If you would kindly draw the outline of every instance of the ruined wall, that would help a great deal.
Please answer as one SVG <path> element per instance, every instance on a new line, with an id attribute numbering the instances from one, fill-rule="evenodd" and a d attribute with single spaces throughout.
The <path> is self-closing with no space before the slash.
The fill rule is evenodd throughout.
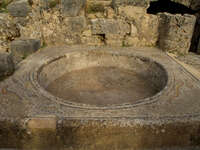
<path id="1" fill-rule="evenodd" d="M 148 4 L 143 5 L 139 3 L 140 7 L 134 4 L 120 4 L 116 1 L 86 1 L 82 0 L 66 1 L 63 0 L 52 8 L 48 8 L 49 4 L 39 1 L 38 0 L 38 4 L 35 0 L 33 4 L 34 10 L 31 14 L 32 17 L 28 23 L 25 27 L 21 28 L 21 35 L 25 37 L 30 37 L 39 38 L 47 44 L 77 44 L 100 45 L 108 45 L 127 46 L 131 45 L 136 46 L 154 46 L 156 43 L 158 35 L 158 17 L 154 15 L 147 14 L 146 11 Z M 38 10 L 39 6 L 42 10 Z M 40 13 L 40 18 L 39 16 L 38 12 Z"/>
<path id="2" fill-rule="evenodd" d="M 187 53 L 189 49 L 195 23 L 195 17 L 191 15 L 174 15 L 165 13 L 157 14 L 148 14 L 146 10 L 150 7 L 150 2 L 155 0 L 78 0 L 15 0 L 7 6 L 7 11 L 6 16 L 11 19 L 5 19 L 4 14 L 0 13 L 0 25 L 1 27 L 1 22 L 9 24 L 7 28 L 2 31 L 10 31 L 6 34 L 0 34 L 0 49 L 5 50 L 5 49 L 9 50 L 9 42 L 17 38 L 33 38 L 40 39 L 43 46 L 48 45 L 76 44 L 95 45 L 127 46 L 159 46 L 165 50 L 171 51 L 175 49 L 181 53 Z M 189 7 L 198 8 L 199 6 L 191 0 L 173 0 Z M 168 45 L 175 44 L 175 48 Z M 178 22 L 173 21 L 178 19 Z"/>

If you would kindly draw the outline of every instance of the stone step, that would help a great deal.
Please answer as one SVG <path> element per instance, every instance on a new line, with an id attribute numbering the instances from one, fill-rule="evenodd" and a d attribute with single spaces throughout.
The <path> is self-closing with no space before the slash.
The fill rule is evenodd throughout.
<path id="1" fill-rule="evenodd" d="M 175 123 L 159 125 L 144 125 L 129 121 L 129 124 L 124 125 L 125 119 L 112 120 L 98 120 L 94 121 L 93 119 L 83 120 L 65 118 L 60 119 L 53 117 L 49 117 L 33 118 L 28 119 L 24 122 L 25 126 L 21 126 L 16 123 L 11 124 L 8 128 L 8 122 L 2 123 L 0 127 L 0 150 L 45 150 L 50 149 L 57 150 L 97 150 L 95 149 L 107 150 L 108 148 L 113 149 L 118 148 L 116 149 L 134 150 L 132 149 L 141 150 L 199 150 L 199 135 L 198 131 L 200 124 L 190 123 Z M 14 147 L 12 148 L 2 148 L 4 147 Z"/>

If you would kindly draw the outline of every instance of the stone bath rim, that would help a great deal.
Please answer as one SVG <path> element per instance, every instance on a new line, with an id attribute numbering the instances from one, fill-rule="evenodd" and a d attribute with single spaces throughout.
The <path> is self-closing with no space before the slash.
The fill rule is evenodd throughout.
<path id="1" fill-rule="evenodd" d="M 47 99 L 59 104 L 62 105 L 73 108 L 81 109 L 98 110 L 119 109 L 123 109 L 127 108 L 136 107 L 142 105 L 150 104 L 158 101 L 160 96 L 171 89 L 172 86 L 173 88 L 173 77 L 172 73 L 161 61 L 155 60 L 152 58 L 148 56 L 143 55 L 132 52 L 118 51 L 110 50 L 109 47 L 105 48 L 101 48 L 101 49 L 92 47 L 94 48 L 87 50 L 86 51 L 100 51 L 113 55 L 118 55 L 132 57 L 140 57 L 145 59 L 157 65 L 157 67 L 160 67 L 161 69 L 165 74 L 166 82 L 164 86 L 157 93 L 152 96 L 142 99 L 138 99 L 136 102 L 132 103 L 126 103 L 116 104 L 108 106 L 97 106 L 88 104 L 84 104 L 75 102 L 58 97 L 55 96 L 45 89 L 38 81 L 40 72 L 44 69 L 43 68 L 47 66 L 53 62 L 57 61 L 60 59 L 66 58 L 68 53 L 76 53 L 85 52 L 85 49 L 83 48 L 84 50 L 75 50 L 70 51 L 70 50 L 64 53 L 59 54 L 55 56 L 55 55 L 51 57 L 45 58 L 46 59 L 43 63 L 37 64 L 36 68 L 30 72 L 30 81 L 31 81 L 34 88 L 38 93 L 47 98 Z"/>

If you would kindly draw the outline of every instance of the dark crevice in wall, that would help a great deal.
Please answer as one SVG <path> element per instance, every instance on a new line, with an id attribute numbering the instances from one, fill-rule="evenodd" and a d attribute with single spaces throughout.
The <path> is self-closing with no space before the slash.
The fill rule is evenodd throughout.
<path id="1" fill-rule="evenodd" d="M 102 42 L 106 45 L 106 35 L 104 34 L 97 34 Z"/>
<path id="2" fill-rule="evenodd" d="M 200 38 L 200 17 L 197 17 L 197 19 L 195 27 L 194 32 L 191 43 L 190 50 L 192 52 L 197 52 L 198 50 L 197 51 L 198 47 L 198 46 Z"/>
<path id="3" fill-rule="evenodd" d="M 195 11 L 181 4 L 173 2 L 169 0 L 158 0 L 160 1 L 152 2 L 151 1 L 150 6 L 147 10 L 147 13 L 152 14 L 156 14 L 160 12 L 167 12 L 173 14 L 193 14 L 197 11 Z"/>

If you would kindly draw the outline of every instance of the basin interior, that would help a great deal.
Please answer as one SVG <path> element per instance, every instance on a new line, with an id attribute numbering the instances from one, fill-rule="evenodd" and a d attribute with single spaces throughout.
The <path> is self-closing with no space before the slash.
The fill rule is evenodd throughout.
<path id="1" fill-rule="evenodd" d="M 99 107 L 103 107 L 113 105 L 129 104 L 133 104 L 146 98 L 151 97 L 155 95 L 159 92 L 166 86 L 167 80 L 167 74 L 164 68 L 159 64 L 151 59 L 140 56 L 136 56 L 128 54 L 123 54 L 111 52 L 94 51 L 90 50 L 90 51 L 79 52 L 75 52 L 67 53 L 66 55 L 53 60 L 42 67 L 38 73 L 38 81 L 41 86 L 52 95 L 58 98 L 64 102 L 72 102 L 78 104 L 86 104 Z"/>

